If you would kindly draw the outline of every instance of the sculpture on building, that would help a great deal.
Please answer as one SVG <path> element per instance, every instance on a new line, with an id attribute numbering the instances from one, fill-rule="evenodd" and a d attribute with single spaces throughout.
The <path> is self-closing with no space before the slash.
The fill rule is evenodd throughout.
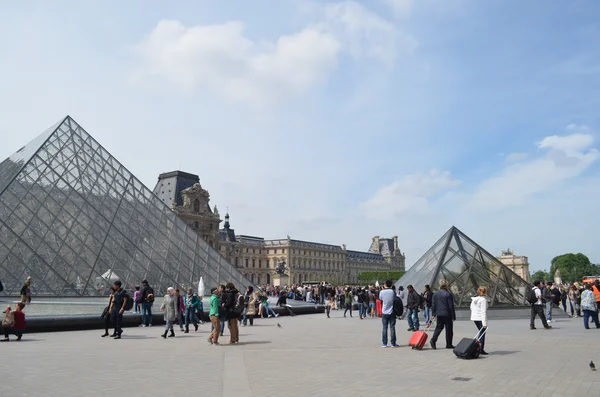
<path id="1" fill-rule="evenodd" d="M 286 263 L 284 260 L 277 262 L 276 271 L 276 273 L 281 276 L 285 276 L 286 270 L 287 270 Z"/>

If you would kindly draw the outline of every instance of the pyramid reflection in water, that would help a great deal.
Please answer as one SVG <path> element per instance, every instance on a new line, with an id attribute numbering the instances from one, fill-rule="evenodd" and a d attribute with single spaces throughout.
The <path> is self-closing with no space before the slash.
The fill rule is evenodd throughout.
<path id="1" fill-rule="evenodd" d="M 201 276 L 210 287 L 230 280 L 239 287 L 253 284 L 229 263 L 183 222 L 148 189 L 71 118 L 68 116 L 0 164 L 0 277 L 5 287 L 3 295 L 17 295 L 27 276 L 33 276 L 32 294 L 37 295 L 62 296 L 78 295 L 85 296 L 104 295 L 108 287 L 118 278 L 128 290 L 146 278 L 159 294 L 164 293 L 169 286 L 184 288 L 197 286 Z"/>
<path id="2" fill-rule="evenodd" d="M 428 283 L 435 291 L 439 286 L 439 280 L 444 279 L 449 282 L 449 290 L 453 293 L 456 306 L 469 306 L 471 302 L 471 297 L 476 296 L 478 287 L 486 286 L 490 306 L 528 305 L 525 299 L 530 285 L 506 266 L 455 227 L 451 227 L 396 283 L 396 287 L 412 285 L 420 293 L 424 290 L 424 286 Z"/>

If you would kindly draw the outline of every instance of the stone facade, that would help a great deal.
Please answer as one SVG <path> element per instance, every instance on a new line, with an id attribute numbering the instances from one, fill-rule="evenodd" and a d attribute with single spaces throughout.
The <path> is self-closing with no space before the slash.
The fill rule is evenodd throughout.
<path id="1" fill-rule="evenodd" d="M 229 214 L 225 214 L 223 228 L 219 229 L 221 221 L 217 207 L 211 210 L 209 203 L 210 194 L 200 185 L 199 176 L 179 171 L 175 171 L 161 175 L 153 192 L 183 220 L 199 234 L 225 258 L 242 271 L 246 277 L 257 284 L 273 284 L 277 265 L 282 262 L 286 264 L 290 282 L 295 284 L 310 281 L 325 281 L 333 283 L 358 283 L 358 273 L 366 271 L 405 271 L 405 257 L 399 249 L 397 236 L 390 238 L 374 237 L 368 252 L 346 250 L 346 244 L 340 246 L 292 239 L 288 236 L 284 239 L 266 240 L 259 236 L 237 235 L 231 227 Z"/>
<path id="2" fill-rule="evenodd" d="M 503 264 L 510 268 L 512 271 L 525 280 L 529 282 L 530 280 L 529 266 L 528 257 L 524 256 L 516 256 L 513 250 L 509 249 L 505 251 L 502 251 L 500 256 L 496 258 Z"/>

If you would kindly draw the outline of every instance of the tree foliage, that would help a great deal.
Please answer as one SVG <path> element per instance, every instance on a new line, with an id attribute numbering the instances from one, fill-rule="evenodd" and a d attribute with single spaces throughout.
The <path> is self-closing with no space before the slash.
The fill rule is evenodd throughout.
<path id="1" fill-rule="evenodd" d="M 549 273 L 544 270 L 539 270 L 535 272 L 530 276 L 531 283 L 537 280 L 543 281 L 547 281 L 552 279 L 549 274 Z"/>
<path id="2" fill-rule="evenodd" d="M 583 277 L 595 275 L 598 271 L 597 267 L 591 263 L 588 257 L 581 253 L 574 254 L 572 253 L 567 253 L 553 258 L 551 262 L 550 274 L 553 278 L 557 269 L 560 270 L 560 274 L 563 281 L 572 282 L 578 281 L 581 282 Z"/>
<path id="3" fill-rule="evenodd" d="M 358 280 L 364 282 L 373 282 L 378 281 L 382 283 L 386 280 L 391 280 L 394 282 L 400 278 L 406 271 L 371 271 L 369 272 L 362 272 L 358 274 Z"/>

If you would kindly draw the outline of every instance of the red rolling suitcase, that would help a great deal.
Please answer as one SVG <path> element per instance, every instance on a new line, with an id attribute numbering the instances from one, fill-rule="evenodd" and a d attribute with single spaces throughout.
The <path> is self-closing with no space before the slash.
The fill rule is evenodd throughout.
<path id="1" fill-rule="evenodd" d="M 412 349 L 421 350 L 425 345 L 428 339 L 428 335 L 427 333 L 429 330 L 433 322 L 433 318 L 427 325 L 425 329 L 422 331 L 418 331 L 414 332 L 410 339 L 409 344 L 412 348 Z"/>

